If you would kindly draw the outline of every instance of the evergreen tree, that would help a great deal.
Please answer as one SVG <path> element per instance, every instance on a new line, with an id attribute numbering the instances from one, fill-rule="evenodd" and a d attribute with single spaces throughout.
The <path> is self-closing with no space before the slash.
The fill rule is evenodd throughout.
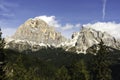
<path id="1" fill-rule="evenodd" d="M 68 71 L 65 66 L 63 66 L 57 71 L 56 76 L 56 80 L 70 80 L 70 75 L 69 77 Z"/>
<path id="2" fill-rule="evenodd" d="M 76 65 L 78 66 L 79 70 L 81 70 L 81 72 L 83 74 L 83 77 L 81 77 L 82 78 L 84 77 L 84 79 L 83 80 L 89 80 L 90 79 L 90 76 L 89 76 L 89 71 L 87 70 L 87 66 L 85 64 L 84 60 L 80 60 Z M 81 75 L 79 75 L 80 77 Z M 82 80 L 82 79 L 81 80 Z"/>
<path id="3" fill-rule="evenodd" d="M 94 64 L 93 67 L 93 79 L 91 80 L 111 80 L 111 69 L 109 68 L 111 63 L 110 64 L 110 60 L 107 58 L 109 58 L 109 54 L 108 49 L 104 44 L 102 40 L 101 41 L 100 45 L 99 43 L 100 48 L 98 52 L 96 53 L 93 63 Z"/>
<path id="4" fill-rule="evenodd" d="M 4 61 L 5 58 L 4 51 L 3 47 L 4 49 L 4 39 L 1 37 L 2 33 L 0 28 L 0 80 L 3 80 L 5 75 L 5 73 L 3 69 L 5 59 Z"/>
<path id="5" fill-rule="evenodd" d="M 69 66 L 68 71 L 69 69 L 69 73 L 71 77 L 71 80 L 89 80 L 90 78 L 89 73 L 85 64 L 84 60 L 80 60 L 77 62 L 70 65 L 72 66 Z"/>

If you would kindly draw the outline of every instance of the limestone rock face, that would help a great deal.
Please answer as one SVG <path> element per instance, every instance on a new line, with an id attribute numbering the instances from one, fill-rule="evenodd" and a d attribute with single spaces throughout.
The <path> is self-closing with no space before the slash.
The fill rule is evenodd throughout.
<path id="1" fill-rule="evenodd" d="M 102 40 L 106 46 L 113 47 L 111 48 L 119 49 L 120 51 L 120 40 L 115 39 L 114 37 L 105 32 L 97 31 L 89 27 L 84 27 L 78 32 L 73 33 L 71 40 L 70 38 L 69 40 L 62 36 L 61 33 L 55 31 L 54 27 L 49 26 L 46 22 L 38 18 L 33 18 L 35 19 L 30 19 L 28 20 L 18 28 L 16 32 L 11 38 L 5 39 L 6 40 L 6 44 L 5 48 L 16 49 L 14 50 L 23 51 L 29 50 L 34 51 L 40 50 L 41 48 L 54 47 L 61 47 L 67 51 L 71 51 L 79 53 L 86 53 L 87 49 L 94 45 L 96 45 L 100 43 L 101 41 Z"/>
<path id="2" fill-rule="evenodd" d="M 8 38 L 7 40 L 6 38 L 6 43 L 5 47 L 6 49 L 10 49 L 21 52 L 25 51 L 23 52 L 37 51 L 43 48 L 51 47 L 49 44 L 39 43 L 34 42 L 30 41 L 25 40 L 27 41 L 23 40 L 16 40 L 12 38 Z"/>
<path id="3" fill-rule="evenodd" d="M 49 26 L 46 22 L 38 18 L 33 18 L 35 19 L 30 19 L 28 20 L 18 28 L 16 32 L 12 37 L 8 38 L 5 39 L 6 43 L 5 49 L 6 48 L 7 48 L 20 51 L 20 52 L 28 50 L 35 51 L 40 50 L 42 48 L 52 47 L 56 47 L 59 44 L 64 41 L 66 41 L 66 38 L 62 36 L 60 32 L 56 32 L 54 28 L 54 27 Z"/>
<path id="4" fill-rule="evenodd" d="M 116 49 L 120 49 L 120 44 L 119 40 L 116 39 L 107 33 L 105 32 L 97 31 L 91 28 L 83 27 L 80 32 L 73 33 L 72 38 L 69 42 L 66 42 L 66 43 L 65 47 L 66 45 L 68 52 L 70 50 L 71 52 L 71 48 L 74 52 L 75 51 L 78 53 L 86 53 L 86 50 L 90 47 L 96 44 L 99 44 L 101 41 L 102 40 L 106 46 L 109 46 Z"/>
<path id="5" fill-rule="evenodd" d="M 30 19 L 28 20 L 23 24 L 20 26 L 16 32 L 12 37 L 14 39 L 25 40 L 34 42 L 39 43 L 43 43 L 53 45 L 51 44 L 56 45 L 60 43 L 66 39 L 61 35 L 61 33 L 55 31 L 55 29 L 47 24 L 47 23 L 40 19 Z"/>

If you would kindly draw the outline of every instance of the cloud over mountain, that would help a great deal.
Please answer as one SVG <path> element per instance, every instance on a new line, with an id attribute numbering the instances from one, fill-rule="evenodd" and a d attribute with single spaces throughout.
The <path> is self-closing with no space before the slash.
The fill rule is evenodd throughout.
<path id="1" fill-rule="evenodd" d="M 2 28 L 2 31 L 3 35 L 1 36 L 5 37 L 9 37 L 13 35 L 15 33 L 16 29 L 17 28 L 12 28 L 6 27 L 8 28 Z"/>
<path id="2" fill-rule="evenodd" d="M 5 0 L 0 0 L 0 17 L 2 18 L 3 16 L 3 19 L 6 18 L 15 16 L 14 9 L 15 8 L 19 6 L 17 3 L 14 3 L 8 2 Z"/>
<path id="3" fill-rule="evenodd" d="M 80 24 L 80 23 L 77 24 L 67 23 L 64 25 L 59 22 L 55 16 L 48 16 L 44 15 L 42 16 L 41 16 L 33 18 L 33 19 L 38 18 L 44 20 L 48 25 L 53 26 L 54 26 L 56 30 L 62 33 L 62 35 L 63 35 L 68 38 L 70 38 L 73 32 L 81 31 L 80 30 L 82 25 Z M 120 23 L 110 22 L 97 22 L 93 24 L 90 23 L 86 24 L 83 25 L 84 27 L 88 27 L 104 32 L 106 32 L 117 38 L 120 38 Z M 4 27 L 6 28 L 2 27 L 3 35 L 4 37 L 13 35 L 13 34 L 16 30 L 16 28 Z M 0 22 L 1 25 L 3 22 Z"/>
<path id="4" fill-rule="evenodd" d="M 70 38 L 73 32 L 76 32 L 76 30 L 80 30 L 81 25 L 79 23 L 77 24 L 65 23 L 67 24 L 63 25 L 60 23 L 59 22 L 56 18 L 55 16 L 51 16 L 43 15 L 44 16 L 34 17 L 36 18 L 44 20 L 48 25 L 53 26 L 55 27 L 57 31 L 61 32 L 65 37 Z"/>
<path id="5" fill-rule="evenodd" d="M 90 24 L 91 23 L 83 25 L 85 27 L 89 27 L 99 31 L 106 32 L 113 36 L 117 38 L 120 38 L 120 23 L 110 22 L 96 22 L 98 23 Z"/>

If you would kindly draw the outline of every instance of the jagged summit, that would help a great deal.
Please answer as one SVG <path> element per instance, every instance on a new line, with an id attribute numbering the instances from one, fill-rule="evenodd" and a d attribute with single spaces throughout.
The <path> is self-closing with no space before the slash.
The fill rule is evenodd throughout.
<path id="1" fill-rule="evenodd" d="M 30 50 L 35 51 L 41 49 L 41 47 L 61 47 L 65 49 L 67 51 L 71 51 L 79 53 L 86 53 L 87 49 L 89 49 L 91 46 L 99 44 L 101 40 L 103 41 L 105 45 L 116 49 L 120 49 L 120 41 L 115 38 L 109 34 L 105 32 L 98 31 L 89 27 L 84 27 L 84 25 L 80 31 L 81 32 L 76 32 L 72 34 L 71 39 L 69 39 L 69 40 L 62 36 L 60 32 L 56 32 L 54 28 L 55 27 L 52 27 L 38 17 L 29 19 L 17 29 L 16 33 L 10 38 L 6 39 L 6 48 L 9 48 L 21 51 Z"/>
<path id="2" fill-rule="evenodd" d="M 54 47 L 52 46 L 56 47 L 59 44 L 64 41 L 66 41 L 66 38 L 62 36 L 60 32 L 56 32 L 54 28 L 55 27 L 52 27 L 49 25 L 44 21 L 38 18 L 34 18 L 32 19 L 33 18 L 29 19 L 23 24 L 21 25 L 20 26 L 12 37 L 4 39 L 6 40 L 6 44 L 5 48 L 8 48 L 16 50 L 21 51 L 29 50 L 34 51 L 41 49 L 43 47 Z"/>
<path id="3" fill-rule="evenodd" d="M 105 32 L 97 31 L 91 28 L 87 27 L 82 27 L 81 31 L 79 32 L 77 32 L 73 33 L 72 38 L 69 42 L 65 42 L 64 46 L 66 46 L 68 51 L 72 51 L 71 50 L 75 51 L 79 53 L 86 53 L 86 51 L 87 49 L 95 44 L 99 44 L 101 40 L 103 41 L 106 46 L 109 46 L 113 48 L 120 49 L 120 44 L 118 40 L 117 40 L 112 36 Z"/>
<path id="4" fill-rule="evenodd" d="M 60 43 L 65 39 L 61 34 L 60 32 L 56 32 L 54 28 L 54 27 L 49 26 L 46 22 L 40 19 L 34 18 L 36 19 L 30 19 L 28 20 L 18 28 L 16 32 L 12 37 L 12 38 L 22 40 L 26 40 L 35 42 L 39 43 L 43 43 L 48 44 L 46 43 L 51 44 L 55 44 L 55 45 Z"/>

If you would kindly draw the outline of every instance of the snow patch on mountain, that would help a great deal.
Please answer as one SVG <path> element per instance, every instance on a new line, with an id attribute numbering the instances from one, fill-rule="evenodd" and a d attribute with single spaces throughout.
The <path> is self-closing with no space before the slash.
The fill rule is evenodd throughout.
<path id="1" fill-rule="evenodd" d="M 74 51 L 78 53 L 86 53 L 87 49 L 92 46 L 95 45 L 99 44 L 101 41 L 102 40 L 106 46 L 109 46 L 116 49 L 120 49 L 120 44 L 119 40 L 112 36 L 106 32 L 96 31 L 96 30 L 89 27 L 83 27 L 80 32 L 77 32 L 72 35 L 72 39 L 70 41 L 64 42 L 64 46 L 66 46 L 66 50 L 69 51 L 73 50 L 71 51 L 75 52 Z"/>

